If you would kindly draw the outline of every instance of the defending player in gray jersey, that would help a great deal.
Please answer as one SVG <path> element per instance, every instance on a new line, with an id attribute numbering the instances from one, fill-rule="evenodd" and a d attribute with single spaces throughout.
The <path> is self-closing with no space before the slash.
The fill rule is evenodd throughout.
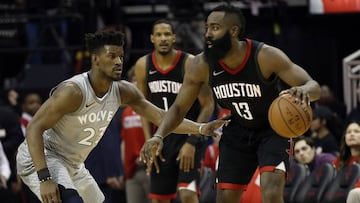
<path id="1" fill-rule="evenodd" d="M 101 138 L 116 111 L 120 105 L 129 105 L 137 113 L 154 123 L 159 124 L 164 112 L 147 101 L 141 93 L 135 86 L 128 82 L 120 80 L 123 66 L 123 34 L 116 32 L 99 32 L 92 34 L 87 34 L 85 39 L 91 55 L 91 68 L 89 72 L 77 75 L 68 80 L 61 82 L 52 92 L 49 98 L 40 108 L 28 126 L 26 133 L 26 140 L 20 145 L 17 156 L 18 172 L 22 179 L 37 196 L 41 200 L 46 203 L 58 202 L 69 203 L 77 203 L 81 202 L 96 203 L 104 202 L 104 197 L 93 178 L 83 164 L 85 159 Z M 202 124 L 185 120 L 181 126 L 174 131 L 179 133 L 203 134 L 216 136 L 215 130 L 222 125 L 225 121 L 217 121 L 207 124 Z"/>

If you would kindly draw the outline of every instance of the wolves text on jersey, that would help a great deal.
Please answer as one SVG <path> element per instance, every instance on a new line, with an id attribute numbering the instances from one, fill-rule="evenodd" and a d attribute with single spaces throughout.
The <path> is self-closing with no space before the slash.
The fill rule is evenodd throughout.
<path id="1" fill-rule="evenodd" d="M 86 124 L 88 122 L 92 123 L 100 121 L 102 121 L 106 120 L 106 121 L 110 122 L 115 113 L 113 111 L 109 111 L 106 110 L 102 111 L 86 114 L 79 116 L 78 117 L 79 120 L 81 124 Z"/>

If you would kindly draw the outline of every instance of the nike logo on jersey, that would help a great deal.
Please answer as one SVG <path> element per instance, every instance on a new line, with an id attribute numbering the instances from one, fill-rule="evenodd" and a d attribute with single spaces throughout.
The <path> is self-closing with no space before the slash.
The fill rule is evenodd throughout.
<path id="1" fill-rule="evenodd" d="M 150 70 L 149 73 L 151 75 L 155 74 L 156 73 L 158 72 L 155 70 Z"/>
<path id="2" fill-rule="evenodd" d="M 91 102 L 93 103 L 87 104 L 84 106 L 87 108 L 94 104 L 96 102 Z"/>
<path id="3" fill-rule="evenodd" d="M 213 72 L 213 76 L 217 76 L 223 73 L 224 71 L 224 70 L 217 72 L 214 70 Z"/>

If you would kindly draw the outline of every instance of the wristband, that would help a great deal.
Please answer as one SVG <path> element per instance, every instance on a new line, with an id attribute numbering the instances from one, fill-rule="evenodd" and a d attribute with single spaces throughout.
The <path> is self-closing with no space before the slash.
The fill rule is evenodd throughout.
<path id="1" fill-rule="evenodd" d="M 163 136 L 158 134 L 154 134 L 153 137 L 156 137 L 161 139 L 162 141 L 164 137 Z"/>
<path id="2" fill-rule="evenodd" d="M 46 181 L 54 179 L 50 176 L 46 178 L 38 181 L 41 183 L 46 182 Z"/>
<path id="3" fill-rule="evenodd" d="M 189 135 L 186 142 L 194 146 L 199 142 L 199 137 L 198 136 L 189 134 Z"/>
<path id="4" fill-rule="evenodd" d="M 204 135 L 202 132 L 202 128 L 207 124 L 201 123 L 203 124 L 200 124 L 199 128 L 198 131 L 199 129 L 199 133 L 200 135 Z"/>
<path id="5" fill-rule="evenodd" d="M 37 172 L 38 178 L 41 183 L 49 180 L 52 180 L 52 178 L 49 171 L 47 167 L 42 169 L 41 169 L 38 171 Z"/>

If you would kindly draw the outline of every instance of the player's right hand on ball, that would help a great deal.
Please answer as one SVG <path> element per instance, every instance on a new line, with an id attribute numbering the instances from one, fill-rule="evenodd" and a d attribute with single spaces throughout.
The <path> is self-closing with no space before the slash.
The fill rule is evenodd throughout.
<path id="1" fill-rule="evenodd" d="M 152 167 L 154 164 L 157 173 L 161 172 L 160 171 L 158 160 L 158 156 L 159 157 L 161 161 L 165 161 L 161 153 L 161 151 L 163 147 L 163 140 L 160 138 L 156 136 L 154 136 L 145 142 L 141 150 L 140 154 L 140 158 L 146 165 L 146 173 L 149 175 L 151 173 Z"/>

